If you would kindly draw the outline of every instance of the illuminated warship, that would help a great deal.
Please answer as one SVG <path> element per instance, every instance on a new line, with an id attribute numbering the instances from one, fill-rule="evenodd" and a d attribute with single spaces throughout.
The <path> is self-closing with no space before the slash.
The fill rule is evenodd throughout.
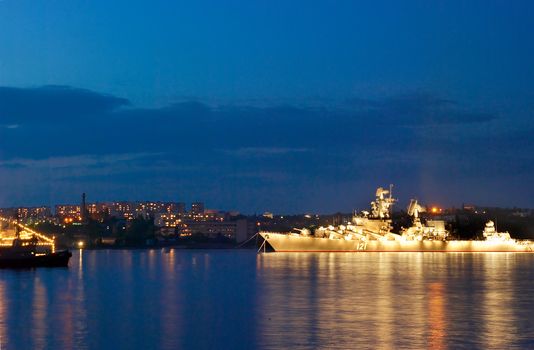
<path id="1" fill-rule="evenodd" d="M 392 196 L 392 185 L 389 190 L 379 187 L 376 192 L 376 198 L 371 204 L 370 212 L 364 211 L 359 214 L 355 213 L 350 221 L 344 225 L 323 227 L 316 228 L 313 233 L 308 229 L 297 229 L 298 233 L 290 233 L 260 232 L 261 240 L 260 251 L 273 250 L 277 252 L 534 252 L 534 241 L 520 241 L 512 239 L 508 232 L 498 232 L 493 222 L 488 222 L 483 232 L 484 240 L 451 240 L 445 226 L 445 222 L 440 220 L 427 220 L 424 224 L 418 215 L 425 210 L 416 200 L 411 200 L 407 212 L 412 218 L 412 227 L 404 228 L 398 233 L 392 232 L 391 207 L 396 201 Z"/>

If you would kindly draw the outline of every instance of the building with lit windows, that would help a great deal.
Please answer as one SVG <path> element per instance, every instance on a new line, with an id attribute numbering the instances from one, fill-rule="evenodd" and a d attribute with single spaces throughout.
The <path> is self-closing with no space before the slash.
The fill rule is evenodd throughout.
<path id="1" fill-rule="evenodd" d="M 219 222 L 221 221 L 186 221 L 180 228 L 180 237 L 188 237 L 199 234 L 211 239 L 223 237 L 233 240 L 238 243 L 242 242 L 253 236 L 257 231 L 257 227 L 254 222 L 249 222 L 246 218 L 236 220 Z"/>
<path id="2" fill-rule="evenodd" d="M 81 206 L 79 205 L 56 205 L 55 208 L 55 213 L 58 218 L 62 221 L 68 220 L 69 221 L 77 221 L 81 220 Z"/>
<path id="3" fill-rule="evenodd" d="M 168 202 L 170 203 L 165 203 L 165 212 L 170 213 L 176 213 L 179 215 L 183 216 L 186 212 L 186 210 L 185 203 L 181 202 Z"/>
<path id="4" fill-rule="evenodd" d="M 175 227 L 179 226 L 182 220 L 181 221 L 181 216 L 177 213 L 157 213 L 154 218 L 154 222 L 155 226 L 162 227 Z"/>
<path id="5" fill-rule="evenodd" d="M 205 210 L 205 207 L 203 202 L 195 202 L 191 204 L 191 209 L 190 213 L 193 215 L 196 215 L 203 214 Z"/>
<path id="6" fill-rule="evenodd" d="M 51 216 L 51 212 L 50 207 L 44 206 L 40 207 L 25 207 L 17 208 L 17 213 L 19 217 L 19 218 L 23 219 L 28 218 L 47 218 Z"/>
<path id="7" fill-rule="evenodd" d="M 113 216 L 118 218 L 122 218 L 128 220 L 132 220 L 135 216 L 135 203 L 129 202 L 113 202 L 112 205 L 110 213 L 112 217 Z"/>

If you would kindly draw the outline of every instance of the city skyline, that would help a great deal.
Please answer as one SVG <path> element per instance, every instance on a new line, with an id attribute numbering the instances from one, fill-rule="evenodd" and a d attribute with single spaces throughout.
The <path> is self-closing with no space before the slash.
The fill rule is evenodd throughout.
<path id="1" fill-rule="evenodd" d="M 311 211 L 307 212 L 293 212 L 289 213 L 285 212 L 270 211 L 258 212 L 242 212 L 238 211 L 233 208 L 217 208 L 206 206 L 205 202 L 198 201 L 194 202 L 150 200 L 112 200 L 108 201 L 87 201 L 85 205 L 88 214 L 101 214 L 107 211 L 116 212 L 126 213 L 130 212 L 129 219 L 135 218 L 136 214 L 159 213 L 178 213 L 185 214 L 206 213 L 210 214 L 223 213 L 229 213 L 233 215 L 258 216 L 264 216 L 269 217 L 275 215 L 289 216 L 294 215 L 300 216 L 321 215 L 352 214 L 351 213 L 366 211 L 370 208 L 362 207 L 343 212 L 342 211 L 328 212 Z M 35 214 L 49 216 L 80 216 L 82 211 L 82 202 L 65 202 L 49 205 L 25 206 L 14 206 L 0 207 L 0 211 L 18 211 L 20 216 L 23 212 L 31 216 Z M 443 206 L 435 202 L 426 202 L 421 205 L 430 213 L 435 214 L 444 211 L 466 210 L 474 212 L 480 209 L 480 213 L 485 213 L 484 209 L 515 210 L 518 212 L 525 212 L 534 211 L 534 208 L 522 207 L 496 207 L 480 205 L 476 203 L 461 203 L 457 206 L 454 205 L 449 207 Z M 395 198 L 395 204 L 392 209 L 393 212 L 407 212 L 407 207 L 403 201 L 399 202 Z"/>
<path id="2" fill-rule="evenodd" d="M 0 39 L 0 206 L 34 206 L 76 201 L 80 192 L 90 193 L 95 201 L 150 199 L 192 201 L 201 199 L 212 207 L 250 213 L 268 211 L 289 213 L 346 211 L 367 207 L 375 188 L 393 183 L 395 196 L 405 203 L 412 197 L 449 207 L 463 203 L 502 207 L 534 207 L 534 145 L 531 140 L 534 133 L 534 83 L 533 4 L 529 2 L 449 2 L 438 5 L 415 1 L 401 4 L 389 0 L 372 4 L 301 2 L 283 4 L 236 3 L 225 5 L 207 1 L 190 4 L 157 1 L 148 6 L 143 2 L 0 1 L 0 21 L 4 35 Z"/>

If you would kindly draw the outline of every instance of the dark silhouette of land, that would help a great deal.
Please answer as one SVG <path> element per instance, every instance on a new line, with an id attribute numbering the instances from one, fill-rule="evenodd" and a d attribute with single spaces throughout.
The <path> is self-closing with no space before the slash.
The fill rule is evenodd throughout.
<path id="1" fill-rule="evenodd" d="M 173 246 L 181 246 L 185 248 L 225 248 L 243 246 L 243 241 L 250 240 L 245 246 L 254 246 L 253 236 L 259 231 L 288 232 L 296 228 L 308 228 L 313 229 L 322 226 L 343 224 L 351 219 L 352 213 L 339 213 L 324 215 L 245 215 L 228 216 L 216 220 L 206 219 L 199 221 L 183 221 L 173 227 L 160 227 L 155 224 L 153 217 L 140 215 L 131 219 L 119 218 L 105 213 L 101 215 L 83 215 L 83 219 L 78 222 L 58 222 L 57 218 L 53 220 L 42 220 L 28 225 L 37 231 L 55 237 L 58 247 L 109 248 L 134 248 Z M 534 239 L 534 209 L 473 207 L 458 209 L 453 208 L 442 210 L 438 213 L 427 212 L 422 214 L 422 220 L 444 220 L 451 238 L 460 239 L 480 239 L 485 223 L 491 220 L 495 222 L 499 231 L 508 231 L 514 239 Z M 411 217 L 404 211 L 394 211 L 392 215 L 394 232 L 399 232 L 402 228 L 411 226 Z M 235 231 L 224 233 L 215 229 L 227 229 L 240 220 L 245 221 L 246 233 L 238 240 Z M 197 228 L 192 230 L 195 223 Z"/>

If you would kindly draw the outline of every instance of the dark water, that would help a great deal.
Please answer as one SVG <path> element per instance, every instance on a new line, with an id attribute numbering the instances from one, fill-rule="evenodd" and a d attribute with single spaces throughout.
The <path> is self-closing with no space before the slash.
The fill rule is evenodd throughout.
<path id="1" fill-rule="evenodd" d="M 68 269 L 0 270 L 0 336 L 2 349 L 249 349 L 383 348 L 438 349 L 477 348 L 481 349 L 534 348 L 534 254 L 377 253 L 305 254 L 272 254 L 256 255 L 254 251 L 127 250 L 123 251 L 91 251 L 75 252 Z"/>

